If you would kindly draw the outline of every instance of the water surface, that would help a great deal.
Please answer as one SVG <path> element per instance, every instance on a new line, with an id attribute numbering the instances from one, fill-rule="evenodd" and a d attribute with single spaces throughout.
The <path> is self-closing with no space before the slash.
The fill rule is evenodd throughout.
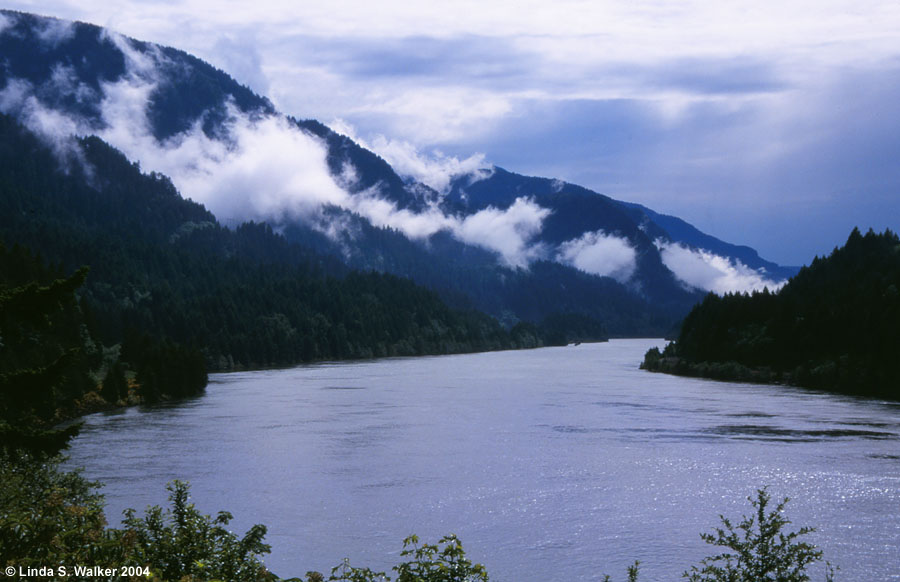
<path id="1" fill-rule="evenodd" d="M 293 369 L 214 375 L 205 395 L 185 403 L 89 416 L 71 451 L 71 464 L 84 466 L 88 477 L 104 481 L 111 523 L 126 508 L 166 502 L 165 483 L 176 478 L 190 481 L 196 505 L 209 514 L 225 508 L 235 514 L 234 530 L 242 532 L 254 523 L 266 523 L 273 552 L 265 561 L 279 576 L 301 576 L 309 570 L 327 571 L 347 556 L 353 564 L 386 570 L 398 562 L 402 538 L 413 532 L 428 542 L 450 532 L 459 534 L 470 557 L 486 565 L 493 581 L 594 581 L 602 572 L 623 580 L 626 566 L 637 559 L 642 563 L 641 581 L 672 580 L 712 551 L 698 537 L 718 524 L 719 513 L 736 518 L 751 510 L 745 498 L 766 485 L 774 498 L 791 497 L 787 513 L 797 527 L 811 524 L 819 529 L 811 538 L 840 569 L 839 580 L 900 580 L 900 405 L 810 392 L 785 387 L 732 384 L 651 374 L 636 369 L 644 351 L 658 340 L 623 340 L 565 348 L 305 366 Z"/>

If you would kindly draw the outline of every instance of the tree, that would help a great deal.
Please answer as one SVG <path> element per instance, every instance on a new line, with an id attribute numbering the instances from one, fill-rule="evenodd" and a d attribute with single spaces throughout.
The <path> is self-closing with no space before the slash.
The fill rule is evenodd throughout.
<path id="1" fill-rule="evenodd" d="M 105 375 L 102 383 L 101 396 L 108 402 L 113 404 L 127 397 L 128 385 L 125 376 L 125 368 L 121 361 L 117 359 L 114 363 L 110 365 Z"/>
<path id="2" fill-rule="evenodd" d="M 75 298 L 75 290 L 82 285 L 88 270 L 83 268 L 70 277 L 57 280 L 45 286 L 35 282 L 15 287 L 0 287 L 0 436 L 1 448 L 8 452 L 17 451 L 53 456 L 67 446 L 69 440 L 77 434 L 79 425 L 58 429 L 52 427 L 58 409 L 68 405 L 93 385 L 88 376 L 90 363 L 86 357 L 93 344 L 82 325 L 80 309 Z"/>
<path id="3" fill-rule="evenodd" d="M 807 566 L 822 559 L 822 552 L 809 543 L 796 541 L 799 537 L 813 532 L 814 528 L 804 527 L 795 532 L 784 532 L 783 528 L 791 523 L 783 514 L 788 498 L 779 503 L 773 511 L 766 512 L 771 498 L 765 489 L 759 489 L 756 498 L 748 497 L 755 510 L 755 515 L 745 516 L 736 527 L 728 518 L 720 516 L 724 528 L 717 528 L 714 534 L 701 534 L 702 539 L 712 545 L 730 550 L 704 559 L 699 567 L 694 566 L 682 576 L 692 582 L 807 582 L 811 579 L 806 572 Z M 834 577 L 830 565 L 826 564 L 826 581 L 831 582 Z"/>

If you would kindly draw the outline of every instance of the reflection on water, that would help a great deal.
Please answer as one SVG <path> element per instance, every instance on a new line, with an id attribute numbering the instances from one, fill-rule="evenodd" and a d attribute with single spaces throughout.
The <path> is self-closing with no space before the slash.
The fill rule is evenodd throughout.
<path id="1" fill-rule="evenodd" d="M 816 525 L 815 539 L 846 580 L 900 580 L 900 407 L 893 404 L 805 392 L 785 387 L 739 385 L 642 373 L 635 367 L 652 341 L 630 340 L 529 351 L 311 366 L 214 376 L 205 396 L 182 404 L 91 415 L 71 452 L 72 464 L 85 466 L 88 477 L 105 481 L 111 521 L 126 507 L 165 502 L 165 482 L 175 478 L 190 480 L 196 504 L 205 512 L 233 511 L 235 530 L 265 522 L 273 552 L 266 562 L 281 576 L 298 576 L 312 569 L 328 571 L 343 558 L 384 571 L 397 562 L 402 538 L 413 532 L 430 541 L 450 532 L 459 534 L 472 558 L 486 564 L 494 581 L 595 580 L 603 571 L 621 579 L 627 565 L 639 559 L 644 580 L 673 580 L 709 552 L 698 536 L 717 525 L 719 513 L 736 517 L 748 512 L 747 496 L 766 485 L 774 499 L 790 495 L 789 516 L 797 526 Z"/>

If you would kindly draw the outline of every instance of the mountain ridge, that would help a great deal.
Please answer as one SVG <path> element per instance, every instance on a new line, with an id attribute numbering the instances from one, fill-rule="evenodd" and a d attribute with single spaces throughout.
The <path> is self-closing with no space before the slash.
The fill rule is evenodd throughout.
<path id="1" fill-rule="evenodd" d="M 0 51 L 9 56 L 0 71 L 0 108 L 52 142 L 62 143 L 69 135 L 95 134 L 151 170 L 169 176 L 182 194 L 208 206 L 221 221 L 238 223 L 244 220 L 264 220 L 293 240 L 336 258 L 353 268 L 393 273 L 432 287 L 446 299 L 474 306 L 509 324 L 537 320 L 561 309 L 604 320 L 616 312 L 632 313 L 636 304 L 644 314 L 614 325 L 615 335 L 662 334 L 708 290 L 718 286 L 780 284 L 769 276 L 790 271 L 759 259 L 755 252 L 705 235 L 683 221 L 558 180 L 524 176 L 493 166 L 480 173 L 453 175 L 445 192 L 396 171 L 386 158 L 315 120 L 281 116 L 267 99 L 257 95 L 221 71 L 184 52 L 123 37 L 96 26 L 2 10 L 7 23 L 0 31 Z M 524 293 L 542 308 L 524 308 L 516 296 Z M 648 328 L 639 322 L 658 321 Z"/>

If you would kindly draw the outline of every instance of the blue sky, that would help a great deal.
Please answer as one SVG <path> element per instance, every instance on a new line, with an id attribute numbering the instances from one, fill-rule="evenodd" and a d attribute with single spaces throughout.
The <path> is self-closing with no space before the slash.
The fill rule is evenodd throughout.
<path id="1" fill-rule="evenodd" d="M 802 264 L 844 242 L 852 227 L 900 230 L 900 3 L 856 1 L 614 2 L 595 1 L 519 2 L 279 2 L 163 1 L 77 2 L 46 0 L 6 2 L 3 7 L 99 24 L 133 37 L 182 48 L 212 63 L 271 99 L 284 113 L 332 124 L 386 151 L 416 151 L 445 161 L 478 158 L 520 173 L 558 178 L 683 218 L 716 237 L 757 248 L 764 257 L 785 264 Z"/>

